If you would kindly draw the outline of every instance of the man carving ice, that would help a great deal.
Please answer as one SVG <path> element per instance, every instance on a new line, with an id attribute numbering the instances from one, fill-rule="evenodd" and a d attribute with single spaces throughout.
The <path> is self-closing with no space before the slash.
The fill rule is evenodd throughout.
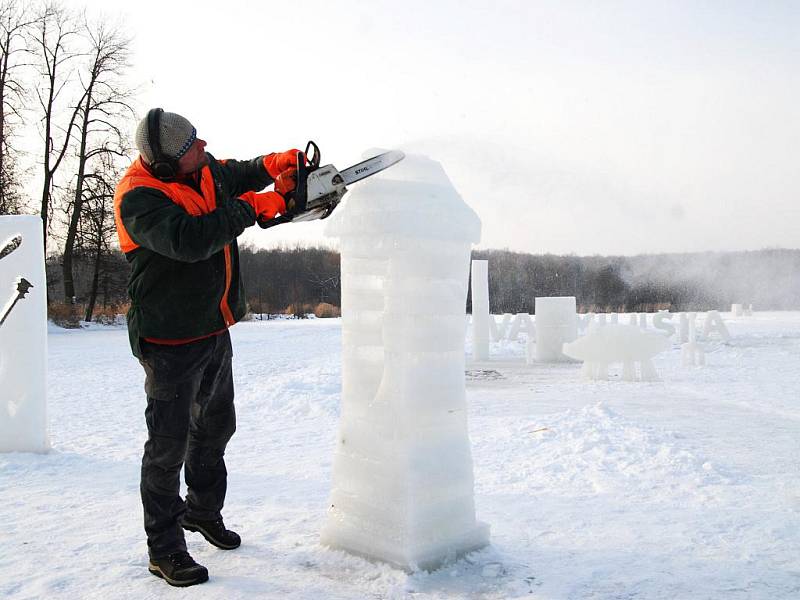
<path id="1" fill-rule="evenodd" d="M 132 304 L 127 318 L 131 348 L 145 370 L 147 440 L 142 461 L 140 485 L 151 572 L 175 586 L 188 586 L 206 581 L 209 573 L 187 553 L 183 529 L 200 533 L 212 544 L 222 549 L 235 549 L 242 543 L 238 534 L 225 528 L 221 514 L 226 491 L 225 448 L 235 429 L 235 417 L 229 328 L 245 315 L 245 299 L 240 274 L 236 238 L 258 219 L 268 219 L 287 211 L 285 198 L 293 189 L 298 150 L 270 154 L 247 161 L 218 160 L 204 151 L 206 145 L 188 120 L 177 114 L 153 108 L 138 125 L 135 141 L 140 154 L 119 182 L 115 195 L 115 218 L 120 244 L 132 268 L 128 289 Z M 182 465 L 188 490 L 185 501 L 179 496 Z M 276 191 L 258 192 L 274 182 Z"/>

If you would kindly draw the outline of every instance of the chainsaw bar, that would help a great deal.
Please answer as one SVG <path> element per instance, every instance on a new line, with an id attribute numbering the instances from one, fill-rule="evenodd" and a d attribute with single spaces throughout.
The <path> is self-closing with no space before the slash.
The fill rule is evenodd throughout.
<path id="1" fill-rule="evenodd" d="M 320 166 L 320 152 L 315 143 L 310 140 L 305 152 L 298 152 L 297 175 L 297 186 L 294 191 L 295 205 L 293 212 L 286 215 L 279 215 L 271 219 L 257 219 L 258 223 L 263 229 L 288 222 L 301 222 L 327 218 L 338 205 L 348 190 L 346 186 L 375 174 L 397 163 L 405 157 L 404 152 L 396 150 L 388 151 L 363 161 L 340 172 L 332 165 Z"/>
<path id="2" fill-rule="evenodd" d="M 339 172 L 345 184 L 348 185 L 375 174 L 395 164 L 404 158 L 404 152 L 397 150 L 393 150 L 375 156 L 343 170 Z"/>

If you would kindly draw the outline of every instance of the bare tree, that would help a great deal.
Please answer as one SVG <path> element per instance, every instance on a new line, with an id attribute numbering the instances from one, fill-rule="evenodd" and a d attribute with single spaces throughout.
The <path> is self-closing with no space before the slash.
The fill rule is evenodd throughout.
<path id="1" fill-rule="evenodd" d="M 73 14 L 56 2 L 49 2 L 43 6 L 36 20 L 31 37 L 32 46 L 36 49 L 37 61 L 41 82 L 36 87 L 36 94 L 42 111 L 41 116 L 44 142 L 43 159 L 43 175 L 41 211 L 46 252 L 48 228 L 52 206 L 55 175 L 65 156 L 72 140 L 73 130 L 83 97 L 73 104 L 63 97 L 70 92 L 69 84 L 75 76 L 77 67 L 75 63 L 81 52 L 76 47 L 79 41 L 77 20 Z M 66 126 L 59 125 L 63 111 L 67 111 Z"/>
<path id="2" fill-rule="evenodd" d="M 77 167 L 74 195 L 68 210 L 69 217 L 63 257 L 64 298 L 69 302 L 76 296 L 73 271 L 73 255 L 85 200 L 84 191 L 88 177 L 99 178 L 105 182 L 106 175 L 113 170 L 113 157 L 124 157 L 126 152 L 125 136 L 123 132 L 126 120 L 134 116 L 134 112 L 129 103 L 132 93 L 123 83 L 123 77 L 128 66 L 130 40 L 121 34 L 119 30 L 102 21 L 95 24 L 84 23 L 83 31 L 90 46 L 85 70 L 80 73 L 83 93 L 79 109 L 76 131 L 78 140 Z M 94 160 L 101 167 L 91 174 L 90 165 Z M 96 194 L 99 188 L 95 185 L 91 193 Z"/>
<path id="3" fill-rule="evenodd" d="M 1 0 L 0 5 L 0 214 L 15 214 L 21 210 L 23 203 L 18 168 L 18 151 L 12 142 L 16 127 L 23 122 L 22 112 L 26 96 L 26 87 L 22 77 L 22 71 L 27 65 L 26 60 L 29 53 L 25 43 L 27 30 L 31 27 L 33 20 L 30 10 L 15 0 Z"/>
<path id="4" fill-rule="evenodd" d="M 113 207 L 115 185 L 121 174 L 112 154 L 99 154 L 94 162 L 98 167 L 94 172 L 86 174 L 83 189 L 84 210 L 80 222 L 80 235 L 76 236 L 83 250 L 89 255 L 93 265 L 91 281 L 84 320 L 91 321 L 99 290 L 100 277 L 104 270 L 104 260 L 112 254 L 111 246 L 116 235 Z"/>

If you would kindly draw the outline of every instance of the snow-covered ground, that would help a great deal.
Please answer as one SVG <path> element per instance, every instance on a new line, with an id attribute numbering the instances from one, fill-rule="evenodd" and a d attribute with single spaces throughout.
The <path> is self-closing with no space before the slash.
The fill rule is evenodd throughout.
<path id="1" fill-rule="evenodd" d="M 138 489 L 140 451 L 145 438 L 143 373 L 129 352 L 124 328 L 102 327 L 73 331 L 50 329 L 48 385 L 52 451 L 45 455 L 0 454 L 0 598 L 243 598 L 318 599 L 407 598 L 798 599 L 800 590 L 800 313 L 757 313 L 752 317 L 726 320 L 734 340 L 710 345 L 706 368 L 682 368 L 677 347 L 657 357 L 660 383 L 581 382 L 576 365 L 526 367 L 522 342 L 495 344 L 495 362 L 469 366 L 467 383 L 478 517 L 492 525 L 492 545 L 436 572 L 409 574 L 318 546 L 318 534 L 325 518 L 338 413 L 340 377 L 340 321 L 332 320 L 243 322 L 233 329 L 239 427 L 228 449 L 229 491 L 225 512 L 226 523 L 243 534 L 243 547 L 230 553 L 216 549 L 189 533 L 189 551 L 211 571 L 209 583 L 179 591 L 147 573 Z"/>

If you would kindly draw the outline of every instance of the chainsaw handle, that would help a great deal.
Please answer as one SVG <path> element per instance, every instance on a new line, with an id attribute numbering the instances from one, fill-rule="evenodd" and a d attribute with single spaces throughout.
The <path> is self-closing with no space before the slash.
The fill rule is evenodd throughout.
<path id="1" fill-rule="evenodd" d="M 305 155 L 308 162 L 308 166 L 312 168 L 308 169 L 311 171 L 315 170 L 319 167 L 321 159 L 321 154 L 319 148 L 313 140 L 309 140 L 306 146 L 305 151 Z"/>
<path id="2" fill-rule="evenodd" d="M 293 216 L 284 215 L 280 215 L 270 219 L 265 219 L 259 218 L 257 221 L 258 225 L 263 229 L 269 228 L 275 226 L 292 221 Z"/>

